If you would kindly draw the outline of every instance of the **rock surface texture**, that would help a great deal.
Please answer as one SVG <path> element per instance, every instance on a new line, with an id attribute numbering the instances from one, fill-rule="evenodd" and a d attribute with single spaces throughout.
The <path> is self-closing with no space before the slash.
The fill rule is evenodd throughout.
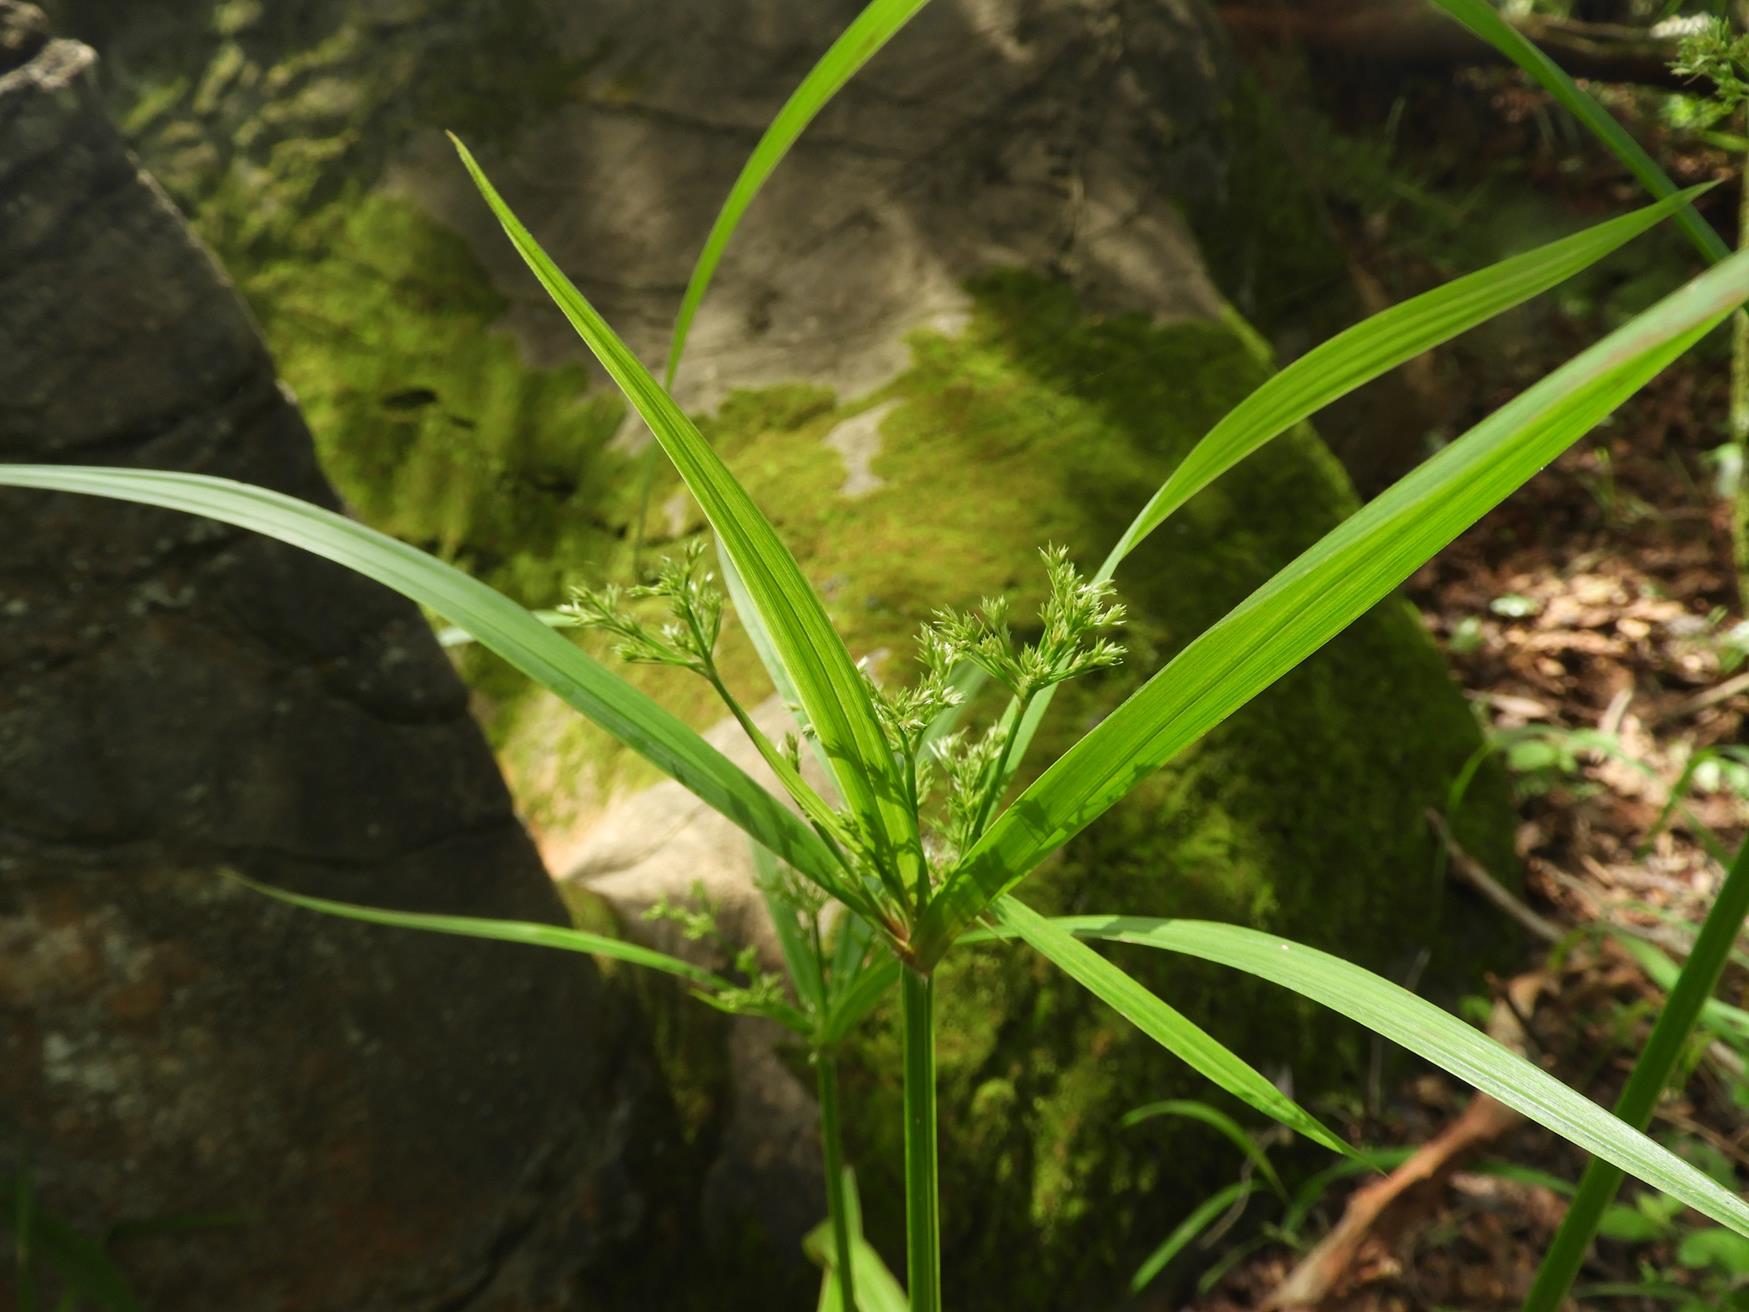
<path id="1" fill-rule="evenodd" d="M 5 491 L 0 497 L 0 1180 L 28 1168 L 42 1213 L 91 1237 L 117 1222 L 229 1215 L 224 1224 L 136 1232 L 112 1248 L 153 1310 L 487 1309 L 525 1312 L 655 1306 L 634 1264 L 670 1243 L 679 1170 L 671 1108 L 632 1005 L 581 958 L 367 927 L 286 908 L 225 880 L 225 869 L 323 895 L 418 908 L 555 920 L 563 913 L 447 662 L 415 607 L 315 557 L 201 520 L 93 499 Z M 85 45 L 48 38 L 40 12 L 0 0 L 0 460 L 130 464 L 223 474 L 333 505 L 305 430 L 242 303 L 112 126 Z M 10 1235 L 0 1258 L 0 1304 L 14 1289 Z"/>
<path id="2" fill-rule="evenodd" d="M 699 316 L 678 390 L 804 564 L 852 646 L 887 678 L 905 678 L 911 634 L 932 608 L 1013 590 L 1024 614 L 1038 598 L 1037 546 L 1060 541 L 1090 567 L 1200 434 L 1267 372 L 1199 253 L 1198 231 L 1242 250 L 1245 231 L 1292 232 L 1293 216 L 1254 214 L 1227 162 L 1240 98 L 1218 29 L 1200 0 L 935 0 L 815 122 L 750 213 Z M 639 436 L 473 194 L 439 129 L 459 131 L 537 236 L 647 361 L 659 362 L 692 260 L 741 163 L 792 87 L 860 7 L 856 0 L 419 0 L 64 3 L 66 21 L 111 55 L 109 93 L 133 142 L 237 275 L 317 433 L 326 469 L 370 522 L 447 551 L 530 604 L 553 605 L 569 580 L 630 574 L 635 541 L 663 550 L 702 533 L 696 510 L 664 474 L 646 494 Z M 1448 961 L 1451 921 L 1423 818 L 1477 743 L 1470 717 L 1408 608 L 1391 602 L 1148 784 L 1028 886 L 1046 907 L 1234 918 L 1340 949 L 1399 978 Z M 1037 962 L 993 950 L 950 963 L 943 987 L 944 1212 L 950 1304 L 1100 1307 L 1184 1211 L 1239 1169 L 1226 1145 L 1197 1126 L 1119 1133 L 1115 1122 L 1138 1103 L 1207 1090 Z M 639 907 L 705 879 L 737 932 L 759 935 L 742 841 L 555 705 L 470 656 L 467 667 L 516 795 L 553 864 L 607 900 L 635 933 Z M 1036 767 L 1355 505 L 1343 473 L 1312 433 L 1287 436 L 1196 499 L 1129 562 L 1117 583 L 1134 616 L 1125 670 L 1060 699 Z M 764 1035 L 720 1028 L 681 1003 L 657 1013 L 696 1149 L 713 1156 L 707 1234 L 759 1274 L 748 1300 L 805 1285 L 794 1233 L 815 1215 L 805 1073 Z M 1306 1097 L 1355 1076 L 1367 1047 L 1270 988 L 1136 955 L 1125 964 Z M 897 1057 L 889 1021 L 860 1039 L 852 1132 L 873 1236 L 896 1255 Z M 1468 848 L 1504 874 L 1512 861 L 1500 780 L 1483 774 L 1460 828 Z M 702 686 L 642 670 L 630 675 L 704 729 L 721 719 Z M 750 703 L 767 696 L 747 646 L 731 633 L 723 660 Z"/>

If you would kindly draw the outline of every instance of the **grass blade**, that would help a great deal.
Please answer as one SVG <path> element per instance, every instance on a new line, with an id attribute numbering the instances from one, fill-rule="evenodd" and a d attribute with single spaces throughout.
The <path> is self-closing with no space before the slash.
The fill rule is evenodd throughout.
<path id="1" fill-rule="evenodd" d="M 1695 188 L 1505 260 L 1379 312 L 1319 346 L 1275 374 L 1237 405 L 1196 445 L 1130 525 L 1099 573 L 1109 579 L 1117 564 L 1187 500 L 1254 451 L 1339 398 L 1413 358 L 1564 282 L 1656 225 L 1710 187 Z"/>
<path id="2" fill-rule="evenodd" d="M 765 847 L 749 840 L 755 872 L 755 880 L 771 920 L 790 979 L 803 1008 L 817 1023 L 825 1018 L 826 1000 L 821 958 L 804 922 L 804 914 L 784 890 L 779 863 Z"/>
<path id="3" fill-rule="evenodd" d="M 1347 1155 L 1353 1150 L 1255 1069 L 1124 972 L 1063 929 L 1012 898 L 1000 899 L 990 913 L 996 928 L 1021 939 L 1161 1045 L 1206 1078 L 1255 1109 L 1331 1150 Z"/>
<path id="4" fill-rule="evenodd" d="M 1749 1235 L 1749 1205 L 1691 1166 L 1530 1062 L 1435 1005 L 1401 987 L 1339 957 L 1270 934 L 1230 924 L 1117 916 L 1074 916 L 1051 921 L 1058 932 L 1161 949 L 1229 966 L 1297 992 L 1396 1042 L 1572 1142 L 1738 1232 Z"/>
<path id="5" fill-rule="evenodd" d="M 532 921 L 402 911 L 306 895 L 255 881 L 233 871 L 225 871 L 226 876 L 258 893 L 299 908 L 361 922 L 601 956 L 682 979 L 706 994 L 735 989 L 734 982 L 686 961 L 634 943 L 573 928 Z M 789 1007 L 775 1008 L 770 1015 L 805 1036 L 811 1028 L 802 1014 Z"/>
<path id="6" fill-rule="evenodd" d="M 929 0 L 873 0 L 838 37 L 795 90 L 766 129 L 734 183 L 707 236 L 690 277 L 674 327 L 663 386 L 672 387 L 694 317 L 727 246 L 749 206 L 784 157 L 824 106 Z"/>
<path id="7" fill-rule="evenodd" d="M 901 968 L 896 958 L 883 951 L 875 960 L 861 968 L 847 986 L 835 991 L 831 1009 L 821 1037 L 822 1044 L 830 1045 L 843 1038 L 898 982 Z"/>
<path id="8" fill-rule="evenodd" d="M 1746 842 L 1729 869 L 1722 888 L 1704 920 L 1691 953 L 1653 1027 L 1617 1103 L 1615 1113 L 1624 1122 L 1642 1130 L 1650 1121 L 1658 1100 L 1670 1080 L 1702 1010 L 1715 993 L 1749 909 L 1749 846 Z M 1595 1159 L 1588 1165 L 1572 1204 L 1551 1244 L 1524 1304 L 1525 1312 L 1556 1312 L 1577 1275 L 1606 1209 L 1615 1197 L 1624 1179 L 1620 1165 Z"/>
<path id="9" fill-rule="evenodd" d="M 796 562 L 726 465 L 664 390 L 547 255 L 504 202 L 464 145 L 452 137 L 465 166 L 524 261 L 649 427 L 705 513 L 753 601 L 828 760 L 838 789 L 872 847 L 877 870 L 900 899 L 915 887 L 927 887 L 920 836 L 893 758 L 874 714 L 864 680 Z"/>
<path id="10" fill-rule="evenodd" d="M 1094 575 L 1094 582 L 1110 580 L 1123 561 L 1176 510 L 1247 456 L 1336 400 L 1411 359 L 1548 290 L 1600 260 L 1685 206 L 1708 187 L 1698 187 L 1500 262 L 1380 312 L 1328 340 L 1272 376 L 1236 406 L 1200 440 L 1130 524 Z M 1051 687 L 1033 699 L 1017 728 L 1003 784 L 1017 771 L 1056 692 Z"/>
<path id="11" fill-rule="evenodd" d="M 1131 1278 L 1129 1288 L 1132 1293 L 1139 1293 L 1189 1244 L 1232 1206 L 1258 1189 L 1256 1181 L 1242 1180 L 1230 1184 L 1203 1200 L 1144 1261 Z"/>
<path id="12" fill-rule="evenodd" d="M 350 568 L 437 612 L 626 744 L 789 863 L 821 880 L 836 880 L 837 862 L 819 837 L 774 797 L 676 717 L 611 673 L 508 597 L 425 553 L 328 510 L 267 489 L 204 475 L 119 468 L 37 465 L 0 465 L 0 484 L 81 493 L 163 507 L 226 522 L 276 539 Z"/>
<path id="13" fill-rule="evenodd" d="M 36 1293 L 30 1272 L 48 1267 L 56 1273 L 67 1292 L 61 1306 L 76 1297 L 108 1312 L 142 1312 L 127 1276 L 102 1247 L 44 1210 L 32 1195 L 30 1182 L 22 1168 L 13 1188 L 0 1191 L 0 1228 L 15 1231 L 15 1252 L 21 1264 L 14 1283 L 19 1312 L 30 1312 Z"/>
<path id="14" fill-rule="evenodd" d="M 1230 1116 L 1207 1104 L 1193 1100 L 1173 1099 L 1144 1105 L 1125 1114 L 1120 1121 L 1120 1128 L 1127 1129 L 1160 1116 L 1171 1116 L 1196 1120 L 1211 1127 L 1226 1138 L 1248 1159 L 1274 1192 L 1285 1202 L 1287 1198 L 1285 1186 L 1264 1150 L 1252 1136 Z"/>
<path id="15" fill-rule="evenodd" d="M 983 835 L 931 903 L 912 945 L 920 961 L 932 963 L 984 907 L 1173 756 L 1257 695 L 1377 603 L 1424 562 L 1569 446 L 1718 323 L 1749 294 L 1749 253 L 1716 265 L 1510 402 L 1338 526 L 1202 635 L 1043 773 Z"/>
<path id="16" fill-rule="evenodd" d="M 1524 70 L 1603 143 L 1652 195 L 1661 198 L 1675 195 L 1678 189 L 1661 168 L 1619 123 L 1538 47 L 1504 18 L 1488 0 L 1429 0 L 1434 6 Z M 1676 217 L 1688 238 L 1709 261 L 1718 262 L 1731 253 L 1728 246 L 1692 206 L 1685 207 Z"/>

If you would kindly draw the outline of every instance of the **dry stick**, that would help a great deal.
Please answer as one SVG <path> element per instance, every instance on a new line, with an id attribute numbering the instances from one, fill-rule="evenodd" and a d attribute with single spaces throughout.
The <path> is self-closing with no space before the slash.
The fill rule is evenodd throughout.
<path id="1" fill-rule="evenodd" d="M 1506 61 L 1498 51 L 1418 3 L 1402 0 L 1355 4 L 1355 0 L 1336 0 L 1322 5 L 1305 3 L 1292 7 L 1228 1 L 1217 6 L 1218 17 L 1234 33 L 1294 41 L 1313 50 L 1385 64 L 1429 67 L 1500 64 Z M 1670 68 L 1678 42 L 1628 26 L 1527 16 L 1511 19 L 1512 25 L 1540 47 L 1571 75 L 1605 81 L 1682 88 L 1690 81 Z"/>
<path id="2" fill-rule="evenodd" d="M 1554 923 L 1535 912 L 1496 880 L 1459 845 L 1442 816 L 1430 808 L 1427 813 L 1430 824 L 1446 848 L 1451 873 L 1462 880 L 1540 940 L 1553 945 L 1563 937 L 1563 931 Z M 1707 1054 L 1720 1069 L 1735 1077 L 1740 1077 L 1746 1068 L 1743 1060 L 1723 1041 L 1715 1040 L 1708 1044 Z M 1634 930 L 1637 934 L 1669 949 L 1680 959 L 1687 957 L 1692 944 L 1659 928 Z M 1590 890 L 1572 877 L 1556 871 L 1557 878 L 1577 892 L 1590 897 Z M 1608 917 L 1600 914 L 1598 919 L 1607 921 Z"/>
<path id="3" fill-rule="evenodd" d="M 1503 886 L 1458 844 L 1443 816 L 1430 807 L 1426 814 L 1429 823 L 1445 847 L 1448 855 L 1450 870 L 1493 905 L 1542 941 L 1553 944 L 1564 935 L 1560 927 L 1538 914 Z"/>
<path id="4" fill-rule="evenodd" d="M 1353 1267 L 1367 1238 L 1404 1226 L 1415 1202 L 1427 1203 L 1462 1162 L 1521 1122 L 1521 1114 L 1478 1092 L 1460 1116 L 1387 1176 L 1366 1184 L 1351 1195 L 1340 1221 L 1295 1267 L 1260 1305 L 1262 1312 L 1278 1312 L 1319 1307 Z M 1523 1051 L 1522 1015 L 1534 1008 L 1543 977 L 1535 973 L 1514 978 L 1497 1004 L 1489 1028 L 1497 1040 Z"/>
<path id="5" fill-rule="evenodd" d="M 1744 671 L 1711 688 L 1680 701 L 1658 712 L 1654 721 L 1660 724 L 1685 718 L 1744 693 L 1749 693 L 1749 671 Z"/>

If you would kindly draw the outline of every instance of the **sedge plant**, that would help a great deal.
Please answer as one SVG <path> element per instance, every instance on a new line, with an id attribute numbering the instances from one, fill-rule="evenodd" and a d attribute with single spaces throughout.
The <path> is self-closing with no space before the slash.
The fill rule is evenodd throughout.
<path id="1" fill-rule="evenodd" d="M 1252 1108 L 1339 1153 L 1353 1151 L 1249 1064 L 1088 945 L 1117 941 L 1223 964 L 1298 992 L 1405 1046 L 1605 1160 L 1735 1230 L 1749 1235 L 1749 1205 L 1636 1130 L 1444 1010 L 1339 957 L 1240 925 L 1114 914 L 1047 918 L 1019 896 L 1026 876 L 1146 778 L 1328 641 L 1749 299 L 1749 255 L 1726 259 L 1564 365 L 1435 455 L 1302 554 L 1183 650 L 1014 797 L 1012 782 L 1058 682 L 1117 659 L 1111 582 L 1128 553 L 1204 486 L 1324 405 L 1402 362 L 1577 272 L 1668 216 L 1689 222 L 1691 193 L 1679 193 L 1396 306 L 1331 340 L 1250 394 L 1193 449 L 1089 576 L 1057 551 L 1045 557 L 1051 586 L 1036 642 L 1018 641 L 1001 600 L 933 617 L 920 643 L 922 677 L 910 689 L 875 688 L 832 626 L 824 605 L 763 513 L 659 382 L 548 257 L 458 140 L 460 158 L 517 251 L 652 433 L 712 526 L 728 602 L 717 596 L 697 556 L 667 565 L 644 599 L 670 607 L 665 627 L 652 631 L 604 591 L 578 597 L 571 616 L 614 633 L 635 657 L 681 664 L 712 681 L 711 642 L 724 605 L 732 603 L 802 727 L 797 742 L 773 743 L 738 713 L 784 793 L 771 794 L 687 726 L 516 602 L 432 556 L 331 512 L 263 488 L 197 474 L 65 465 L 0 465 L 0 485 L 91 494 L 176 509 L 245 527 L 343 564 L 428 607 L 584 714 L 743 830 L 759 851 L 791 982 L 786 990 L 743 961 L 734 979 L 641 946 L 557 926 L 408 913 L 275 893 L 315 909 L 394 924 L 602 954 L 681 977 L 708 1001 L 785 1023 L 823 1054 L 896 984 L 902 1021 L 907 1306 L 914 1312 L 941 1308 L 935 1089 L 936 967 L 963 942 L 1015 939 L 1042 955 L 1181 1060 Z M 919 8 L 921 0 L 877 0 L 785 107 L 736 189 L 741 212 L 819 105 Z M 824 1306 L 886 1312 L 896 1288 L 861 1239 L 835 1138 L 836 1091 L 822 1064 L 832 1261 Z M 938 730 L 967 669 L 1005 687 L 1010 701 L 995 723 L 955 738 Z M 739 210 L 702 258 L 687 300 L 695 306 Z M 829 785 L 816 790 L 800 766 L 803 749 L 818 757 Z M 827 906 L 839 909 L 836 932 L 823 932 Z"/>

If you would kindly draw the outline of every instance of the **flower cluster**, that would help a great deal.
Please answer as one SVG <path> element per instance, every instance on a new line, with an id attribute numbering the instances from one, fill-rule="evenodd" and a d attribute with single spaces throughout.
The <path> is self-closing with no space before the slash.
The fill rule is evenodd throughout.
<path id="1" fill-rule="evenodd" d="M 703 542 L 693 542 L 678 560 L 663 558 L 654 582 L 625 589 L 610 584 L 599 589 L 573 588 L 570 602 L 558 609 L 584 627 L 603 631 L 616 638 L 615 653 L 628 662 L 680 666 L 715 681 L 714 651 L 720 632 L 724 599 L 711 571 L 699 569 L 705 548 Z M 626 601 L 659 600 L 665 602 L 669 618 L 653 633 L 625 608 Z"/>

